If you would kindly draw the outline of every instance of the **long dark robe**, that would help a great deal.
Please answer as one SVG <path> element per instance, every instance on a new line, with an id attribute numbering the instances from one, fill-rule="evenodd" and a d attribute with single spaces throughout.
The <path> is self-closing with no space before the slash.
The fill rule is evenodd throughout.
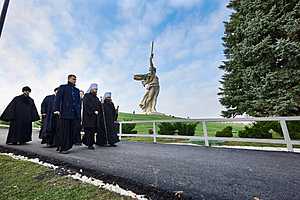
<path id="1" fill-rule="evenodd" d="M 72 147 L 74 143 L 74 139 L 73 139 L 80 130 L 81 126 L 80 125 L 80 120 L 78 119 L 71 120 L 69 119 L 64 119 L 60 118 L 58 121 L 58 139 L 57 143 L 58 151 L 66 151 L 72 148 Z"/>
<path id="2" fill-rule="evenodd" d="M 72 148 L 73 144 L 81 142 L 77 140 L 79 133 L 80 135 L 81 127 L 80 121 L 81 119 L 81 105 L 80 94 L 79 89 L 75 87 L 72 83 L 68 83 L 68 84 L 60 86 L 57 93 L 55 101 L 55 110 L 60 112 L 58 123 L 58 140 L 57 145 L 59 151 L 66 151 Z"/>
<path id="3" fill-rule="evenodd" d="M 6 143 L 9 144 L 14 144 L 18 143 L 23 144 L 32 140 L 32 122 L 36 121 L 40 119 L 33 99 L 31 97 L 23 95 L 19 95 L 12 100 L 1 115 L 0 119 L 4 121 L 10 122 L 10 125 Z"/>
<path id="4" fill-rule="evenodd" d="M 88 93 L 84 95 L 83 102 L 83 116 L 82 123 L 84 130 L 85 133 L 82 140 L 83 144 L 87 145 L 88 146 L 93 146 L 95 143 L 95 134 L 97 131 L 97 119 L 99 114 L 101 110 L 101 104 L 97 96 L 90 93 Z M 98 111 L 98 115 L 94 113 L 96 112 L 94 111 Z"/>
<path id="5" fill-rule="evenodd" d="M 54 115 L 54 105 L 56 96 L 54 95 L 50 95 L 45 97 L 41 105 L 41 112 L 42 114 L 46 114 L 42 119 L 42 127 L 40 133 L 40 137 L 42 140 L 41 144 L 47 144 L 51 146 L 56 146 L 57 138 L 57 124 L 58 116 L 56 115 Z"/>
<path id="6" fill-rule="evenodd" d="M 117 113 L 114 105 L 113 102 L 105 100 L 101 107 L 102 111 L 101 110 L 100 114 L 103 114 L 98 116 L 98 125 L 99 123 L 98 129 L 98 133 L 96 139 L 96 144 L 102 146 L 108 144 L 112 145 L 118 142 L 119 142 L 119 138 L 118 138 L 115 126 L 116 126 L 115 122 L 117 119 Z"/>

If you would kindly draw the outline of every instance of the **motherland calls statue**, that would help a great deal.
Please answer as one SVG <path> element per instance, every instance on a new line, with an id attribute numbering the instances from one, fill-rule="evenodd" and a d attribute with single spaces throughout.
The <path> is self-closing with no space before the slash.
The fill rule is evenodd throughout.
<path id="1" fill-rule="evenodd" d="M 159 92 L 160 89 L 159 84 L 159 80 L 157 76 L 156 75 L 156 68 L 154 67 L 153 60 L 154 55 L 153 52 L 153 45 L 154 43 L 152 42 L 151 52 L 150 59 L 150 63 L 149 72 L 146 74 L 138 74 L 134 75 L 134 80 L 141 81 L 146 90 L 145 94 L 139 105 L 142 110 L 145 114 L 158 114 L 157 110 L 156 112 L 156 107 L 157 99 Z"/>

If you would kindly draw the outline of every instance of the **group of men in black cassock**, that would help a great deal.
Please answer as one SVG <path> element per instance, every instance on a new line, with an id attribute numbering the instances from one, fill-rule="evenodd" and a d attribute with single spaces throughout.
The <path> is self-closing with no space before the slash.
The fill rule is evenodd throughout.
<path id="1" fill-rule="evenodd" d="M 94 144 L 101 146 L 111 146 L 115 147 L 119 139 L 117 135 L 117 127 L 118 107 L 116 110 L 112 101 L 110 92 L 105 93 L 102 103 L 97 96 L 97 92 L 98 88 L 97 84 L 92 84 L 84 96 L 82 91 L 75 87 L 76 79 L 76 75 L 68 75 L 68 84 L 62 85 L 54 90 L 54 94 L 45 97 L 41 105 L 42 126 L 40 131 L 39 138 L 42 139 L 42 144 L 46 144 L 49 147 L 57 147 L 57 151 L 61 153 L 66 153 L 71 149 L 74 144 L 81 145 L 81 143 L 85 144 L 90 149 L 94 149 Z M 14 98 L 4 111 L 0 118 L 1 120 L 10 122 L 10 126 L 6 144 L 24 144 L 31 141 L 32 131 L 32 122 L 36 121 L 40 119 L 35 105 L 33 100 L 29 95 L 31 90 L 28 86 L 22 89 L 23 94 Z M 84 129 L 84 134 L 81 139 L 81 130 Z"/>

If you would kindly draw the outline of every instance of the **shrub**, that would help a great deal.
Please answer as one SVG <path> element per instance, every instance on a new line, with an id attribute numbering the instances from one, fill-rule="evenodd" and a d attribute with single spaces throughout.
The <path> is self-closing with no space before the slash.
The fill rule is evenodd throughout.
<path id="1" fill-rule="evenodd" d="M 178 122 L 174 124 L 174 127 L 177 131 L 178 129 L 178 135 L 193 136 L 195 135 L 195 130 L 197 126 L 198 123 L 184 123 Z"/>
<path id="2" fill-rule="evenodd" d="M 256 122 L 250 127 L 246 126 L 245 129 L 238 132 L 239 137 L 244 138 L 265 138 L 269 139 L 272 138 L 272 134 L 271 132 L 270 125 L 268 123 L 262 122 Z"/>
<path id="3" fill-rule="evenodd" d="M 287 121 L 287 125 L 289 132 L 289 136 L 290 134 L 291 139 L 300 139 L 300 122 L 298 121 L 289 121 L 288 123 Z M 283 136 L 283 133 L 282 134 Z"/>
<path id="4" fill-rule="evenodd" d="M 290 121 L 286 122 L 288 128 L 289 134 L 291 139 L 300 139 L 300 122 L 298 121 Z M 281 127 L 279 123 L 277 123 L 277 125 L 272 127 L 273 130 L 278 133 L 282 136 L 283 136 L 283 133 Z"/>
<path id="5" fill-rule="evenodd" d="M 165 122 L 158 124 L 159 129 L 158 134 L 165 135 L 173 135 L 175 134 L 175 130 L 176 130 L 173 124 L 172 123 L 168 123 Z"/>
<path id="6" fill-rule="evenodd" d="M 135 128 L 136 124 L 134 123 L 130 124 L 122 124 L 122 134 L 135 134 L 138 132 L 134 130 L 133 129 Z"/>
<path id="7" fill-rule="evenodd" d="M 148 129 L 148 134 L 153 134 L 153 132 L 154 134 L 153 129 Z"/>
<path id="8" fill-rule="evenodd" d="M 271 121 L 269 122 L 256 122 L 254 125 L 255 127 L 260 129 L 264 131 L 265 132 L 269 132 L 272 130 L 276 132 L 282 136 L 283 138 L 283 133 L 279 122 L 275 121 Z M 300 139 L 300 122 L 298 121 L 289 121 L 288 120 L 287 125 L 289 132 L 289 134 L 291 139 Z M 243 135 L 248 134 L 246 133 L 240 133 Z"/>
<path id="9" fill-rule="evenodd" d="M 180 122 L 172 123 L 167 123 L 163 122 L 165 123 L 161 123 L 158 125 L 159 129 L 158 134 L 165 135 L 173 135 L 177 133 L 179 135 L 192 136 L 195 134 L 195 130 L 197 126 L 198 123 L 184 123 Z"/>
<path id="10" fill-rule="evenodd" d="M 215 137 L 233 137 L 232 128 L 231 126 L 228 126 L 226 127 L 222 130 L 221 131 L 217 131 L 215 135 L 217 136 Z"/>

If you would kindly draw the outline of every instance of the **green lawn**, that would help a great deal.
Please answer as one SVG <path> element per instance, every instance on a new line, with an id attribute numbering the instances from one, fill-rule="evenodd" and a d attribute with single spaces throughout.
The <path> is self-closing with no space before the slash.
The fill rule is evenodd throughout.
<path id="1" fill-rule="evenodd" d="M 16 160 L 4 155 L 0 155 L 0 199 L 11 200 L 15 200 L 19 199 L 26 200 L 30 200 L 34 199 L 39 200 L 61 200 L 65 199 L 80 200 L 118 200 L 126 200 L 131 198 L 122 196 L 96 187 L 96 186 L 85 184 L 67 177 L 59 176 L 55 174 L 54 170 L 26 161 Z"/>

